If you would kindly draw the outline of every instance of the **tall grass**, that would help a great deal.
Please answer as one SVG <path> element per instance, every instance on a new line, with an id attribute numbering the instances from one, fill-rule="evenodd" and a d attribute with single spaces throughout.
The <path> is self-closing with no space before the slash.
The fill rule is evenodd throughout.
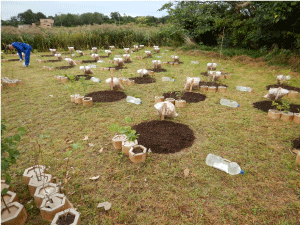
<path id="1" fill-rule="evenodd" d="M 170 34 L 169 29 L 164 26 L 156 27 L 142 27 L 131 25 L 117 26 L 105 24 L 106 25 L 80 26 L 73 28 L 64 28 L 66 27 L 49 29 L 33 28 L 22 30 L 12 27 L 2 27 L 2 31 L 1 36 L 2 40 L 1 44 L 3 49 L 7 43 L 8 44 L 15 41 L 20 42 L 25 42 L 31 45 L 35 49 L 39 51 L 46 51 L 50 48 L 54 48 L 67 50 L 67 46 L 73 46 L 77 49 L 85 50 L 94 47 L 108 48 L 109 45 L 114 45 L 118 48 L 130 47 L 135 44 L 149 45 L 170 46 L 175 44 L 177 46 L 183 43 L 183 35 L 180 33 Z"/>

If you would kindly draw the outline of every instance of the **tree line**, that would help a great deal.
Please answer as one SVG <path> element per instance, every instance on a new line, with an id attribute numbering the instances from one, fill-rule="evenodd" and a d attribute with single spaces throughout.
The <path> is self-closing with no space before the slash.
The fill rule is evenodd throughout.
<path id="1" fill-rule="evenodd" d="M 40 19 L 54 19 L 54 26 L 58 26 L 71 27 L 83 25 L 104 24 L 112 24 L 121 25 L 131 23 L 142 24 L 150 26 L 154 26 L 158 24 L 163 23 L 163 24 L 167 22 L 169 16 L 159 17 L 159 18 L 152 16 L 140 16 L 134 17 L 124 14 L 122 15 L 118 12 L 111 12 L 109 16 L 96 12 L 92 13 L 74 14 L 69 13 L 67 14 L 55 14 L 55 16 L 47 16 L 40 12 L 34 13 L 31 9 L 12 17 L 8 20 L 1 20 L 2 26 L 12 26 L 16 27 L 22 24 L 29 24 L 36 23 L 38 26 Z"/>

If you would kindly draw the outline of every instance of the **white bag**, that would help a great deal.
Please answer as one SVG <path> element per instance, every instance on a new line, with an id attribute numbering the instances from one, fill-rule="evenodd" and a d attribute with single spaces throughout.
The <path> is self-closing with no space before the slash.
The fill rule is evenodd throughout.
<path id="1" fill-rule="evenodd" d="M 145 51 L 145 52 L 147 56 L 148 57 L 152 55 L 151 51 Z"/>
<path id="2" fill-rule="evenodd" d="M 158 48 L 154 48 L 154 49 L 156 53 L 160 53 L 160 48 L 156 47 Z"/>
<path id="3" fill-rule="evenodd" d="M 218 63 L 207 63 L 207 70 L 216 70 L 217 64 Z"/>
<path id="4" fill-rule="evenodd" d="M 134 45 L 133 47 L 135 51 L 137 51 L 139 47 L 137 46 L 139 45 Z"/>
<path id="5" fill-rule="evenodd" d="M 159 60 L 155 60 L 151 61 L 153 62 L 154 69 L 161 68 L 161 61 Z"/>
<path id="6" fill-rule="evenodd" d="M 192 89 L 197 89 L 199 88 L 200 78 L 201 77 L 187 77 L 187 82 L 186 80 L 185 88 L 183 89 L 189 90 L 192 82 L 193 82 L 192 87 Z"/>
<path id="7" fill-rule="evenodd" d="M 172 103 L 168 101 L 163 101 L 165 102 L 160 102 L 154 105 L 154 106 L 157 111 L 159 116 L 160 115 L 161 117 L 162 113 L 163 105 L 166 104 L 167 104 L 167 105 L 164 116 L 167 117 L 173 118 L 178 116 L 178 114 L 176 112 L 175 107 Z"/>
<path id="8" fill-rule="evenodd" d="M 79 69 L 84 71 L 84 74 L 94 74 L 94 73 L 89 66 L 80 66 Z"/>
<path id="9" fill-rule="evenodd" d="M 159 46 L 153 46 L 154 50 L 156 48 L 159 48 Z"/>
<path id="10" fill-rule="evenodd" d="M 291 77 L 290 76 L 278 75 L 276 78 L 277 82 L 282 81 L 286 81 L 290 80 Z"/>
<path id="11" fill-rule="evenodd" d="M 118 78 L 113 77 L 113 87 L 118 87 L 116 88 L 124 89 L 120 82 Z M 107 78 L 109 79 L 106 79 L 106 83 L 110 85 L 111 83 L 111 78 Z"/>
<path id="12" fill-rule="evenodd" d="M 58 59 L 59 60 L 63 60 L 63 58 L 61 54 L 55 54 L 55 55 Z"/>
<path id="13" fill-rule="evenodd" d="M 115 46 L 109 46 L 110 49 L 115 49 Z"/>
<path id="14" fill-rule="evenodd" d="M 220 79 L 222 75 L 221 71 L 208 71 L 208 76 L 209 74 L 210 78 L 211 76 L 213 81 L 218 80 Z"/>
<path id="15" fill-rule="evenodd" d="M 100 60 L 100 58 L 98 54 L 91 54 L 91 57 L 96 60 L 98 60 L 96 61 Z"/>
<path id="16" fill-rule="evenodd" d="M 111 50 L 105 50 L 105 54 L 106 52 L 108 56 L 111 54 Z"/>
<path id="17" fill-rule="evenodd" d="M 76 61 L 74 61 L 70 58 L 65 58 L 65 59 L 71 66 L 75 66 L 78 65 L 74 62 Z"/>
<path id="18" fill-rule="evenodd" d="M 96 53 L 97 51 L 97 47 L 92 47 L 92 51 Z"/>
<path id="19" fill-rule="evenodd" d="M 76 52 L 82 56 L 84 55 L 82 51 L 80 50 L 76 50 Z"/>
<path id="20" fill-rule="evenodd" d="M 131 54 L 123 54 L 124 60 L 126 61 L 130 61 L 131 60 L 130 55 Z"/>
<path id="21" fill-rule="evenodd" d="M 267 95 L 263 96 L 268 99 L 275 100 L 281 99 L 283 96 L 288 94 L 290 92 L 286 89 L 280 88 L 271 88 L 270 87 L 269 92 Z"/>
<path id="22" fill-rule="evenodd" d="M 52 55 L 54 56 L 56 53 L 56 49 L 49 49 Z"/>
<path id="23" fill-rule="evenodd" d="M 144 48 L 144 45 L 139 45 L 140 48 Z"/>
<path id="24" fill-rule="evenodd" d="M 74 51 L 74 47 L 68 47 L 68 48 L 72 53 Z"/>
<path id="25" fill-rule="evenodd" d="M 118 66 L 124 66 L 125 65 L 123 59 L 124 58 L 114 58 L 114 64 Z"/>
<path id="26" fill-rule="evenodd" d="M 146 75 L 150 75 L 149 71 L 145 69 L 141 69 L 137 70 L 137 73 L 141 75 L 141 77 L 145 76 Z"/>
<path id="27" fill-rule="evenodd" d="M 124 48 L 126 54 L 129 54 L 130 53 L 130 49 L 128 48 Z"/>

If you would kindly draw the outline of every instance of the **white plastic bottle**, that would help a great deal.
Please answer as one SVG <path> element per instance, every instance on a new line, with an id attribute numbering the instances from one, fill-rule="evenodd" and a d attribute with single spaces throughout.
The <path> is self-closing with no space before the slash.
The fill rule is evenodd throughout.
<path id="1" fill-rule="evenodd" d="M 237 86 L 236 89 L 240 91 L 251 92 L 253 91 L 253 89 L 249 87 L 239 86 Z"/>
<path id="2" fill-rule="evenodd" d="M 225 99 L 221 99 L 220 103 L 221 105 L 225 105 L 231 107 L 239 107 L 240 105 L 236 102 L 231 100 Z"/>
<path id="3" fill-rule="evenodd" d="M 162 77 L 162 81 L 175 81 L 175 79 L 171 79 L 170 77 Z"/>
<path id="4" fill-rule="evenodd" d="M 138 98 L 136 98 L 131 96 L 127 96 L 126 101 L 132 103 L 136 104 L 140 104 L 143 102 Z"/>
<path id="5" fill-rule="evenodd" d="M 100 79 L 100 78 L 93 77 L 92 76 L 90 80 L 94 82 L 101 82 Z"/>
<path id="6" fill-rule="evenodd" d="M 223 159 L 222 157 L 211 154 L 208 154 L 207 158 L 206 159 L 206 164 L 210 166 L 218 169 L 225 172 L 230 174 L 231 175 L 243 174 L 244 172 L 236 162 L 232 162 L 226 159 Z"/>

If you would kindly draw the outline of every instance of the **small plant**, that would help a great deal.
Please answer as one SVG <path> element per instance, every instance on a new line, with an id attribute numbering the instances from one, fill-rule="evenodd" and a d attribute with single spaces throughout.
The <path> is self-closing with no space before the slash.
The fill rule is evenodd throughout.
<path id="1" fill-rule="evenodd" d="M 281 111 L 283 108 L 284 107 L 280 104 L 274 101 L 272 102 L 272 106 L 274 106 L 278 109 L 277 110 Z"/>
<path id="2" fill-rule="evenodd" d="M 134 141 L 138 138 L 139 134 L 136 134 L 136 131 L 131 129 L 131 127 L 129 126 L 119 126 L 118 123 L 114 123 L 116 124 L 111 124 L 109 128 L 112 133 L 116 132 L 127 135 L 126 136 L 128 141 Z M 132 122 L 131 121 L 131 118 L 127 117 L 125 117 L 125 121 L 128 123 Z"/>
<path id="3" fill-rule="evenodd" d="M 278 102 L 273 101 L 272 104 L 272 106 L 276 106 L 276 108 L 280 111 L 282 111 L 282 109 L 285 113 L 289 111 L 290 107 L 290 104 L 288 102 L 284 101 L 282 101 L 282 104 L 276 103 Z"/>

